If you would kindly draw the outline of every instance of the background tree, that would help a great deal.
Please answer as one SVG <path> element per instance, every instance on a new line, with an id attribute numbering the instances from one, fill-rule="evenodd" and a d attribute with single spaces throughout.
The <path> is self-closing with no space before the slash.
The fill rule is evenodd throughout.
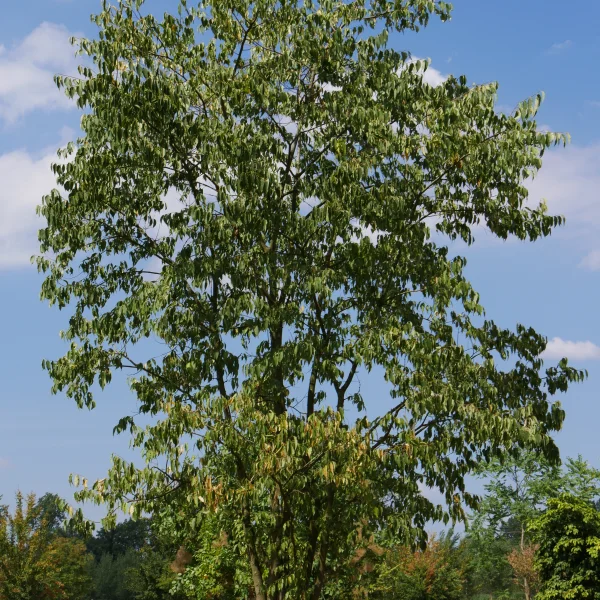
<path id="1" fill-rule="evenodd" d="M 526 598 L 535 597 L 539 587 L 539 576 L 535 564 L 535 557 L 538 547 L 536 544 L 529 543 L 520 548 L 513 548 L 507 558 L 508 562 L 513 569 L 515 584 L 521 588 Z"/>
<path id="2" fill-rule="evenodd" d="M 160 532 L 150 518 L 141 518 L 137 520 L 127 519 L 116 524 L 110 528 L 102 528 L 92 537 L 87 540 L 87 547 L 95 559 L 92 571 L 94 595 L 94 600 L 177 600 L 183 596 L 169 593 L 177 575 L 171 567 L 177 554 L 178 542 L 171 542 L 170 537 L 164 537 L 164 526 Z"/>
<path id="3" fill-rule="evenodd" d="M 536 558 L 536 563 L 542 584 L 540 593 L 535 597 L 541 600 L 555 600 L 568 598 L 577 599 L 600 599 L 600 514 L 589 501 L 566 494 L 548 501 L 548 509 L 531 523 L 530 530 L 539 546 Z"/>
<path id="4" fill-rule="evenodd" d="M 137 553 L 131 550 L 125 552 L 115 556 L 105 553 L 94 563 L 92 571 L 93 583 L 93 594 L 95 599 L 100 600 L 130 600 L 132 595 L 128 587 L 128 575 L 131 570 L 135 570 L 139 567 L 140 559 Z"/>
<path id="5" fill-rule="evenodd" d="M 469 530 L 464 543 L 469 566 L 465 586 L 466 598 L 505 599 L 521 599 L 523 595 L 514 583 L 515 574 L 508 560 L 511 551 L 518 547 L 518 541 L 496 533 L 492 528 L 480 526 Z M 512 526 L 509 534 L 514 537 L 513 531 L 520 531 Z"/>
<path id="6" fill-rule="evenodd" d="M 138 556 L 139 561 L 136 565 L 125 572 L 126 586 L 132 600 L 185 600 L 189 598 L 194 600 L 200 596 L 196 593 L 195 595 L 185 595 L 173 589 L 178 575 L 172 568 L 173 558 L 177 555 L 171 552 L 167 553 L 159 547 L 147 546 L 141 550 Z M 215 595 L 215 588 L 212 597 L 222 600 L 227 600 L 225 595 Z"/>
<path id="7" fill-rule="evenodd" d="M 47 528 L 52 532 L 56 534 L 65 534 L 65 523 L 67 516 L 67 512 L 62 504 L 64 504 L 58 495 L 51 493 L 46 493 L 37 500 L 36 505 L 39 512 L 39 519 L 44 522 Z"/>
<path id="8" fill-rule="evenodd" d="M 127 519 L 109 528 L 102 527 L 95 535 L 87 540 L 87 548 L 93 554 L 97 561 L 106 553 L 114 558 L 130 551 L 135 553 L 148 545 L 151 541 L 151 524 L 149 519 L 145 518 L 141 518 L 136 520 L 131 519 Z"/>
<path id="9" fill-rule="evenodd" d="M 433 15 L 448 20 L 451 6 L 439 0 L 226 1 L 194 5 L 182 0 L 176 13 L 159 18 L 143 12 L 143 0 L 123 0 L 97 14 L 98 39 L 78 41 L 80 52 L 89 59 L 78 77 L 57 77 L 58 85 L 84 109 L 81 138 L 64 149 L 54 169 L 60 189 L 44 197 L 40 212 L 48 224 L 41 232 L 42 298 L 72 312 L 64 337 L 70 347 L 63 358 L 44 362 L 55 384 L 81 406 L 93 407 L 92 385 L 107 386 L 116 370 L 129 372 L 141 415 L 153 417 L 145 429 L 125 414 L 115 431 L 129 430 L 146 463 L 140 470 L 115 456 L 110 474 L 77 497 L 107 504 L 110 521 L 119 508 L 138 516 L 171 508 L 179 532 L 191 541 L 207 518 L 215 520 L 252 577 L 256 598 L 320 598 L 336 585 L 359 546 L 359 524 L 366 536 L 385 527 L 405 541 L 425 540 L 424 524 L 430 519 L 461 519 L 473 501 L 464 478 L 477 464 L 520 448 L 536 448 L 550 460 L 558 456 L 550 434 L 561 426 L 565 414 L 552 397 L 583 376 L 563 362 L 545 369 L 540 357 L 547 339 L 525 326 L 505 330 L 486 318 L 477 293 L 464 276 L 465 259 L 448 251 L 448 239 L 472 243 L 474 228 L 482 224 L 495 236 L 533 240 L 548 235 L 563 219 L 548 214 L 544 205 L 530 207 L 524 182 L 539 169 L 544 151 L 566 137 L 538 131 L 535 117 L 542 96 L 523 102 L 511 116 L 495 112 L 496 85 L 468 86 L 465 77 L 451 77 L 435 89 L 423 80 L 425 64 L 387 46 L 389 32 L 419 30 Z M 377 405 L 361 396 L 358 377 L 382 372 L 393 401 Z M 427 486 L 441 491 L 446 505 L 435 505 L 420 491 Z"/>
<path id="10" fill-rule="evenodd" d="M 33 493 L 25 497 L 19 491 L 16 495 L 15 509 L 13 513 L 8 510 L 0 511 L 0 600 L 30 600 L 34 598 L 42 600 L 82 600 L 87 597 L 90 588 L 89 567 L 91 557 L 86 553 L 85 546 L 80 540 L 56 536 L 54 528 L 56 521 L 48 516 L 47 503 L 38 504 Z"/>
<path id="11" fill-rule="evenodd" d="M 443 535 L 438 539 L 431 537 L 425 549 L 415 551 L 405 546 L 386 552 L 382 561 L 377 569 L 375 582 L 368 596 L 373 599 L 408 600 L 462 600 L 464 593 L 465 574 L 467 567 L 464 554 L 458 542 L 458 536 Z"/>
<path id="12" fill-rule="evenodd" d="M 488 578 L 491 571 L 500 576 L 506 586 L 507 566 L 513 562 L 519 565 L 520 586 L 526 600 L 532 597 L 531 586 L 528 576 L 529 570 L 524 566 L 532 552 L 526 532 L 528 524 L 542 511 L 548 499 L 557 495 L 561 487 L 562 479 L 560 467 L 547 461 L 543 456 L 533 452 L 521 452 L 507 459 L 497 460 L 482 468 L 480 474 L 490 479 L 485 485 L 485 495 L 473 518 L 470 535 L 472 539 L 479 538 L 476 544 L 482 555 L 478 560 L 478 566 L 484 570 L 480 579 L 484 587 L 489 587 L 492 581 L 495 587 L 501 582 Z"/>
<path id="13" fill-rule="evenodd" d="M 593 503 L 597 502 L 600 495 L 600 470 L 593 467 L 580 455 L 576 458 L 567 458 L 564 466 L 560 483 L 560 487 L 561 493 L 568 494 L 586 502 Z"/>
<path id="14" fill-rule="evenodd" d="M 528 525 L 545 510 L 548 501 L 562 493 L 570 493 L 591 503 L 598 495 L 600 484 L 600 471 L 592 467 L 580 456 L 575 459 L 568 458 L 562 467 L 550 464 L 536 453 L 521 453 L 513 458 L 494 462 L 480 470 L 480 476 L 487 478 L 484 497 L 472 517 L 468 533 L 467 545 L 472 556 L 473 566 L 469 584 L 473 591 L 496 593 L 502 590 L 515 596 L 528 598 L 532 596 L 530 578 L 538 579 L 533 567 L 534 548 L 527 530 Z M 513 576 L 521 579 L 516 583 L 522 593 L 516 595 L 510 581 Z"/>
<path id="15" fill-rule="evenodd" d="M 91 575 L 93 560 L 92 556 L 88 553 L 84 542 L 73 537 L 55 536 L 45 552 L 38 566 L 41 572 L 47 573 L 46 580 L 48 587 L 48 595 L 40 597 L 55 600 L 61 599 L 70 600 L 88 600 L 93 589 L 93 584 Z"/>

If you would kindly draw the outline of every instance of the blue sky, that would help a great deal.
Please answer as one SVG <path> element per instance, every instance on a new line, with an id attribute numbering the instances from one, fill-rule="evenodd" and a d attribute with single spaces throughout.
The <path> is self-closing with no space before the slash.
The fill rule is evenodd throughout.
<path id="1" fill-rule="evenodd" d="M 600 2 L 587 3 L 584 11 L 570 9 L 560 0 L 505 0 L 496 3 L 473 0 L 457 0 L 452 21 L 445 24 L 434 22 L 420 34 L 392 35 L 391 45 L 433 60 L 428 76 L 433 82 L 448 74 L 465 74 L 472 83 L 500 82 L 499 105 L 510 110 L 519 100 L 543 90 L 546 94 L 539 125 L 572 134 L 572 145 L 548 154 L 542 171 L 530 187 L 532 200 L 546 198 L 552 211 L 566 215 L 568 225 L 539 243 L 498 242 L 483 232 L 474 248 L 468 250 L 468 274 L 481 294 L 488 316 L 509 327 L 518 322 L 533 326 L 550 338 L 549 359 L 568 354 L 573 364 L 590 371 L 589 381 L 575 387 L 562 400 L 567 412 L 566 424 L 558 439 L 564 457 L 582 453 L 593 465 L 600 466 L 598 385 L 600 381 L 600 321 L 597 316 L 600 287 L 600 63 Z M 0 322 L 0 493 L 8 500 L 17 489 L 40 493 L 51 491 L 70 497 L 68 473 L 77 471 L 92 479 L 104 475 L 111 452 L 127 454 L 127 439 L 114 439 L 111 432 L 116 419 L 135 405 L 122 380 L 102 395 L 95 411 L 79 411 L 66 397 L 50 395 L 50 382 L 40 365 L 43 358 L 57 357 L 64 349 L 57 336 L 67 317 L 39 302 L 40 278 L 28 260 L 36 250 L 36 230 L 40 225 L 33 209 L 54 183 L 48 168 L 57 147 L 74 136 L 81 115 L 53 89 L 53 73 L 75 73 L 76 62 L 67 41 L 70 34 L 95 35 L 88 15 L 99 8 L 100 0 L 3 0 L 3 18 L 0 22 Z M 161 0 L 153 0 L 152 7 L 161 7 Z"/>

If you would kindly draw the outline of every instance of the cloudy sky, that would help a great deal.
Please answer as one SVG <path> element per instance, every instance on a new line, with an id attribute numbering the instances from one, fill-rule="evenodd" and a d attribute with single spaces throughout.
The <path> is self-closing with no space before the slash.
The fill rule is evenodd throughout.
<path id="1" fill-rule="evenodd" d="M 431 82 L 441 81 L 446 74 L 465 74 L 472 83 L 500 82 L 499 105 L 509 111 L 520 100 L 543 90 L 547 98 L 540 112 L 540 126 L 572 134 L 571 146 L 547 154 L 541 174 L 530 186 L 532 200 L 547 199 L 550 210 L 567 216 L 567 225 L 542 242 L 527 245 L 513 241 L 500 243 L 483 234 L 469 254 L 468 274 L 477 287 L 490 316 L 506 327 L 521 323 L 533 326 L 549 337 L 548 359 L 567 355 L 575 365 L 589 370 L 589 381 L 572 389 L 562 400 L 567 411 L 566 426 L 557 438 L 564 456 L 581 454 L 600 467 L 600 445 L 597 432 L 600 421 L 600 321 L 597 316 L 600 287 L 600 65 L 600 2 L 586 3 L 584 10 L 568 10 L 561 0 L 506 0 L 494 3 L 477 0 L 456 0 L 451 23 L 435 23 L 419 34 L 391 37 L 392 46 L 432 60 Z M 63 349 L 57 335 L 66 318 L 38 301 L 41 280 L 28 260 L 36 250 L 36 229 L 41 225 L 34 213 L 42 195 L 54 187 L 49 167 L 57 148 L 76 136 L 80 115 L 54 88 L 53 74 L 75 74 L 76 61 L 67 39 L 72 35 L 95 35 L 88 16 L 99 8 L 101 0 L 2 0 L 3 17 L 0 21 L 0 328 L 0 492 L 7 500 L 16 490 L 70 494 L 67 479 L 69 472 L 80 472 L 92 479 L 105 473 L 111 452 L 127 453 L 127 440 L 111 438 L 114 420 L 132 406 L 132 399 L 121 381 L 104 394 L 95 412 L 78 411 L 65 397 L 49 395 L 50 382 L 40 366 L 42 358 L 58 357 Z M 153 10 L 166 6 L 164 0 L 151 0 Z"/>

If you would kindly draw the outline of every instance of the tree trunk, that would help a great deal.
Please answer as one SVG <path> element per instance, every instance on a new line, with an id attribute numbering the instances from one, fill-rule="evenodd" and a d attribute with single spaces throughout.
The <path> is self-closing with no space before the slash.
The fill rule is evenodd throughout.
<path id="1" fill-rule="evenodd" d="M 244 528 L 248 550 L 248 554 L 255 593 L 256 600 L 268 600 L 266 595 L 262 572 L 259 562 L 254 535 L 250 516 L 250 512 L 247 505 L 244 505 L 243 511 L 244 517 Z"/>
<path id="2" fill-rule="evenodd" d="M 530 600 L 530 591 L 528 579 L 525 575 L 523 578 L 523 588 L 525 596 L 525 600 Z M 525 529 L 523 523 L 521 523 L 521 536 L 520 543 L 521 555 L 523 556 L 525 545 L 524 541 Z"/>
<path id="3" fill-rule="evenodd" d="M 267 598 L 264 589 L 262 574 L 258 563 L 256 554 L 253 548 L 249 548 L 248 550 L 253 582 L 255 593 L 256 600 L 267 600 Z"/>

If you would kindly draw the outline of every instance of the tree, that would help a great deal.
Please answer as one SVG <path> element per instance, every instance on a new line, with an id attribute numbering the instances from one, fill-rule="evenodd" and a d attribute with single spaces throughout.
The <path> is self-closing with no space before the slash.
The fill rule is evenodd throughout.
<path id="1" fill-rule="evenodd" d="M 472 519 L 474 525 L 482 522 L 491 527 L 496 534 L 501 534 L 508 538 L 513 537 L 523 544 L 525 537 L 527 524 L 542 510 L 547 499 L 558 494 L 563 482 L 560 466 L 549 462 L 543 456 L 532 452 L 518 452 L 517 454 L 506 459 L 493 461 L 479 470 L 479 475 L 488 479 L 484 486 L 485 495 Z"/>
<path id="2" fill-rule="evenodd" d="M 126 586 L 132 600 L 185 600 L 189 597 L 174 589 L 174 584 L 179 578 L 179 573 L 184 573 L 191 560 L 191 555 L 177 546 L 177 539 L 173 540 L 173 535 L 164 519 L 162 521 L 146 519 L 147 540 L 144 546 L 139 549 L 137 556 L 139 560 L 135 567 L 127 570 L 125 574 Z"/>
<path id="3" fill-rule="evenodd" d="M 127 581 L 129 571 L 139 567 L 140 559 L 137 553 L 130 550 L 114 557 L 109 554 L 104 554 L 94 564 L 92 572 L 94 593 L 94 598 L 98 600 L 131 600 L 131 594 L 128 588 Z"/>
<path id="4" fill-rule="evenodd" d="M 466 566 L 462 549 L 458 549 L 458 539 L 451 535 L 437 539 L 432 536 L 424 550 L 413 551 L 411 548 L 404 546 L 385 553 L 384 559 L 377 569 L 377 576 L 374 588 L 368 597 L 373 599 L 408 600 L 462 600 Z"/>
<path id="5" fill-rule="evenodd" d="M 227 600 L 234 600 L 238 598 L 253 598 L 252 579 L 250 571 L 244 563 L 239 560 L 239 554 L 231 543 L 224 531 L 219 531 L 217 519 L 203 519 L 202 527 L 192 545 L 195 554 L 184 561 L 175 561 L 170 567 L 180 574 L 173 589 L 180 593 L 184 597 L 193 600 L 208 600 L 212 599 Z"/>
<path id="6" fill-rule="evenodd" d="M 16 495 L 16 505 L 13 515 L 7 510 L 0 511 L 0 600 L 30 600 L 34 598 L 42 600 L 84 600 L 90 588 L 90 580 L 88 571 L 91 558 L 86 552 L 85 545 L 79 540 L 56 536 L 53 527 L 55 523 L 53 519 L 48 520 L 44 514 L 47 503 L 36 503 L 35 495 L 31 494 L 26 497 L 20 491 Z"/>
<path id="7" fill-rule="evenodd" d="M 141 518 L 136 520 L 128 519 L 116 524 L 112 527 L 108 528 L 101 528 L 94 537 L 88 539 L 87 544 L 88 550 L 93 554 L 97 561 L 105 554 L 109 555 L 115 558 L 130 551 L 139 551 L 150 543 L 151 539 L 151 529 L 150 520 L 146 518 Z"/>
<path id="8" fill-rule="evenodd" d="M 126 587 L 132 600 L 185 600 L 197 596 L 185 596 L 180 593 L 174 592 L 173 589 L 177 576 L 171 567 L 173 556 L 167 556 L 158 549 L 151 547 L 146 547 L 139 553 L 139 563 L 133 568 L 128 569 L 125 573 Z M 226 600 L 224 596 L 217 596 L 221 600 Z"/>
<path id="9" fill-rule="evenodd" d="M 63 503 L 58 495 L 51 493 L 46 493 L 38 499 L 36 504 L 39 511 L 39 517 L 40 521 L 44 521 L 46 526 L 51 532 L 65 534 L 63 526 L 67 517 L 67 511 L 62 507 Z"/>
<path id="10" fill-rule="evenodd" d="M 600 471 L 592 467 L 580 456 L 576 459 L 568 458 L 563 467 L 551 464 L 540 455 L 522 452 L 507 460 L 495 461 L 479 470 L 479 475 L 486 478 L 485 495 L 472 519 L 469 534 L 475 562 L 475 579 L 479 580 L 479 589 L 499 590 L 508 588 L 508 575 L 506 567 L 510 565 L 518 586 L 527 600 L 533 595 L 531 582 L 538 579 L 533 567 L 534 547 L 527 533 L 527 526 L 545 510 L 548 501 L 562 493 L 568 492 L 588 501 L 597 497 L 600 483 Z"/>
<path id="11" fill-rule="evenodd" d="M 490 576 L 490 571 L 495 570 L 497 574 L 505 573 L 501 563 L 510 564 L 526 600 L 532 597 L 530 576 L 535 576 L 532 569 L 532 549 L 526 535 L 527 525 L 543 510 L 546 500 L 558 494 L 562 481 L 560 467 L 547 461 L 542 455 L 529 452 L 522 452 L 511 458 L 494 461 L 480 470 L 480 475 L 490 478 L 485 485 L 486 494 L 473 518 L 471 537 L 480 538 L 483 543 L 478 544 L 482 553 L 494 558 L 486 562 L 480 557 L 478 561 L 485 571 L 481 580 L 486 586 L 495 578 Z M 500 538 L 506 540 L 509 544 L 501 544 L 504 550 L 499 554 L 495 553 L 496 547 L 494 540 Z"/>
<path id="12" fill-rule="evenodd" d="M 540 593 L 535 597 L 541 600 L 568 599 L 600 599 L 600 514 L 590 502 L 564 493 L 558 498 L 549 500 L 547 510 L 530 524 L 530 530 L 539 546 L 536 558 L 536 564 L 542 585 Z"/>
<path id="13" fill-rule="evenodd" d="M 136 520 L 127 519 L 109 528 L 101 528 L 87 543 L 88 550 L 95 556 L 95 564 L 93 568 L 95 596 L 100 600 L 165 600 L 174 598 L 169 592 L 175 576 L 168 566 L 176 556 L 176 548 L 162 542 L 153 530 L 151 519 L 141 518 Z"/>
<path id="14" fill-rule="evenodd" d="M 565 465 L 560 485 L 561 492 L 567 494 L 574 496 L 581 500 L 592 503 L 598 500 L 600 493 L 600 470 L 590 466 L 588 462 L 580 455 L 576 459 L 568 458 Z"/>
<path id="15" fill-rule="evenodd" d="M 518 543 L 501 535 L 497 535 L 491 527 L 482 527 L 470 530 L 465 539 L 465 550 L 469 567 L 467 574 L 465 586 L 468 598 L 479 598 L 481 594 L 488 598 L 522 598 L 523 594 L 516 594 L 514 581 L 515 573 L 508 560 L 509 555 Z"/>
<path id="16" fill-rule="evenodd" d="M 538 545 L 529 543 L 512 550 L 507 558 L 508 562 L 512 568 L 514 573 L 514 580 L 517 586 L 521 588 L 526 598 L 535 597 L 539 584 L 539 577 L 535 565 L 535 555 L 538 549 Z"/>
<path id="17" fill-rule="evenodd" d="M 388 33 L 418 30 L 433 16 L 449 19 L 450 6 L 437 0 L 310 1 L 232 0 L 197 5 L 181 0 L 177 13 L 159 19 L 145 13 L 142 0 L 123 0 L 97 14 L 98 40 L 79 40 L 79 51 L 89 59 L 78 77 L 57 77 L 57 84 L 84 109 L 81 138 L 63 149 L 54 170 L 60 188 L 44 198 L 39 211 L 48 224 L 40 232 L 43 299 L 72 312 L 64 337 L 70 348 L 61 359 L 44 362 L 57 391 L 64 391 L 81 406 L 94 407 L 93 385 L 107 386 L 115 372 L 128 372 L 141 415 L 152 417 L 143 429 L 132 415 L 123 415 L 115 431 L 129 430 L 146 463 L 141 470 L 115 456 L 109 476 L 80 491 L 78 499 L 106 503 L 110 521 L 121 507 L 135 515 L 171 512 L 185 545 L 209 517 L 226 533 L 239 562 L 251 573 L 256 598 L 319 598 L 345 574 L 360 542 L 358 536 L 386 527 L 408 542 L 425 541 L 424 525 L 430 519 L 461 519 L 473 501 L 463 479 L 479 462 L 522 448 L 535 448 L 551 460 L 558 456 L 552 437 L 565 415 L 553 396 L 584 376 L 563 361 L 546 369 L 541 358 L 547 339 L 529 328 L 504 329 L 484 317 L 477 293 L 464 275 L 465 257 L 451 255 L 446 240 L 474 241 L 474 227 L 484 224 L 496 237 L 532 240 L 548 235 L 563 219 L 548 214 L 544 205 L 529 207 L 524 181 L 539 169 L 544 151 L 567 138 L 538 130 L 534 119 L 542 96 L 523 102 L 511 116 L 495 112 L 496 85 L 468 86 L 465 77 L 451 77 L 435 89 L 423 80 L 426 64 L 388 46 Z M 359 377 L 382 372 L 394 402 L 383 411 L 360 394 Z M 422 494 L 426 486 L 440 490 L 447 503 L 438 507 Z"/>
<path id="18" fill-rule="evenodd" d="M 46 597 L 53 600 L 61 598 L 68 600 L 87 600 L 92 590 L 92 582 L 91 573 L 93 558 L 87 552 L 85 544 L 81 540 L 73 539 L 72 537 L 56 536 L 49 545 L 43 556 L 42 565 L 42 570 L 52 573 L 53 581 L 49 581 L 48 590 L 56 584 L 56 590 Z M 40 596 L 41 599 L 47 596 Z"/>

